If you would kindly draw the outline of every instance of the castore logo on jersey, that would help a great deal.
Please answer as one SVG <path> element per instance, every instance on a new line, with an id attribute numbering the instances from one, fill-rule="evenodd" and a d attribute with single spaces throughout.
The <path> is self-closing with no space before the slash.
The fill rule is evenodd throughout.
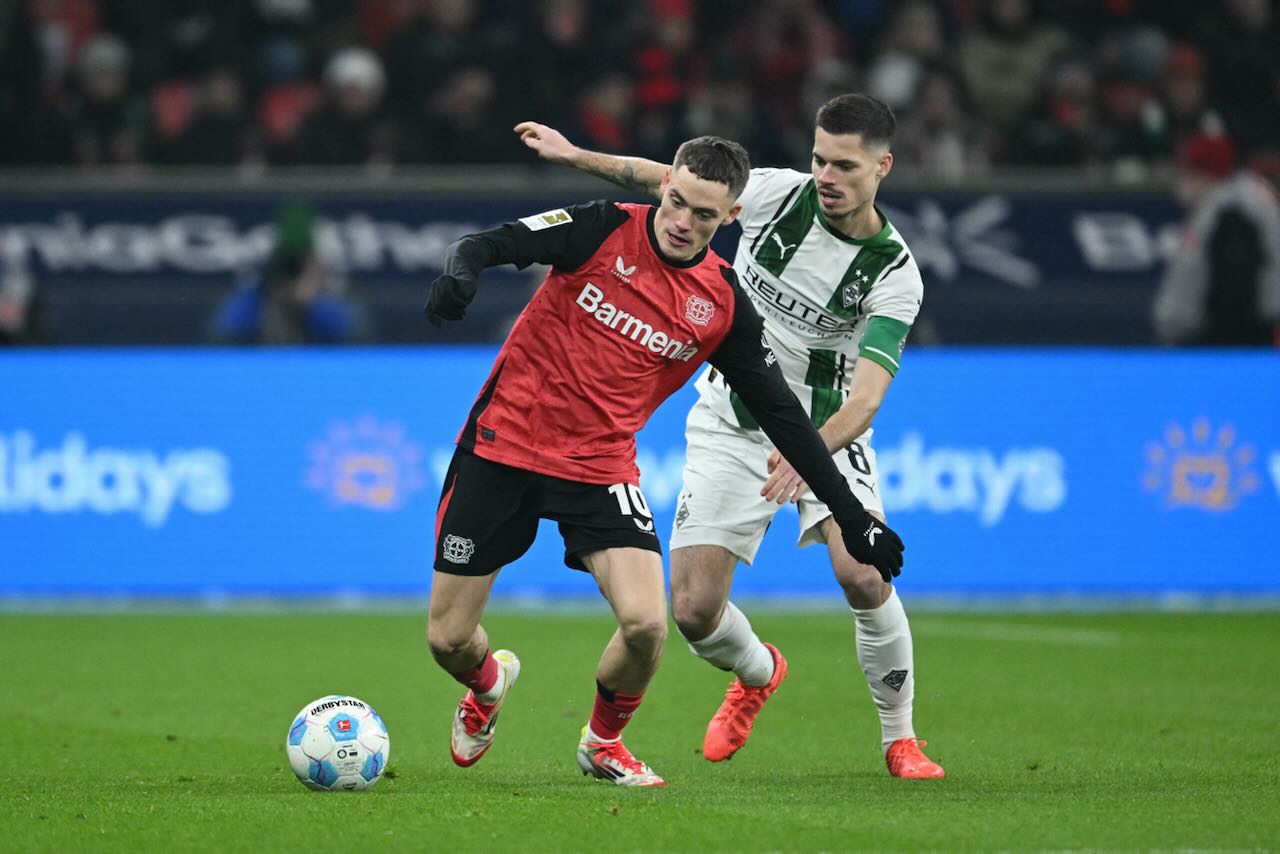
<path id="1" fill-rule="evenodd" d="M 636 271 L 638 265 L 634 264 L 628 267 L 620 255 L 616 257 L 614 268 L 611 272 L 618 278 L 627 284 L 632 284 L 631 277 Z"/>

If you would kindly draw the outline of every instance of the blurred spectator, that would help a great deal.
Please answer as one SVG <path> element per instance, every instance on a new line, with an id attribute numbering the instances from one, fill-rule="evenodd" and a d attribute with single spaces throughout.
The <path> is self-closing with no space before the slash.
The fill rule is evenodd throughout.
<path id="1" fill-rule="evenodd" d="M 18 162 L 28 159 L 27 134 L 19 131 L 26 128 L 32 117 L 40 113 L 44 100 L 43 61 L 33 24 L 22 2 L 0 2 L 0 129 L 0 164 Z"/>
<path id="2" fill-rule="evenodd" d="M 897 7 L 882 39 L 877 40 L 879 51 L 868 67 L 866 78 L 868 92 L 888 104 L 898 113 L 904 113 L 911 108 L 911 100 L 920 88 L 927 67 L 944 61 L 945 43 L 942 15 L 937 6 L 926 0 L 912 0 Z"/>
<path id="3" fill-rule="evenodd" d="M 875 49 L 877 40 L 881 37 L 885 20 L 893 9 L 898 6 L 901 0 L 828 0 L 827 4 L 837 24 L 850 40 L 854 48 L 854 55 L 870 55 Z"/>
<path id="4" fill-rule="evenodd" d="M 306 42 L 310 64 L 314 66 L 348 45 L 360 43 L 362 34 L 361 15 L 365 0 L 307 0 L 312 10 L 312 18 L 306 34 Z M 286 0 L 293 3 L 298 0 Z"/>
<path id="5" fill-rule="evenodd" d="M 129 89 L 130 53 L 124 42 L 114 35 L 104 33 L 95 36 L 86 44 L 77 61 L 78 92 L 72 96 L 66 115 L 71 124 L 72 146 L 76 162 L 85 165 L 135 165 L 143 162 L 148 140 L 147 107 Z"/>
<path id="6" fill-rule="evenodd" d="M 314 68 L 324 62 L 324 56 L 312 57 L 308 51 L 307 36 L 313 25 L 314 11 L 310 0 L 253 0 L 247 4 L 247 23 L 244 35 L 249 56 L 246 62 L 249 78 L 247 82 L 249 90 L 256 93 L 282 85 L 300 82 L 311 74 Z"/>
<path id="7" fill-rule="evenodd" d="M 1052 2 L 1041 2 L 1040 7 L 1046 17 L 1067 30 L 1078 45 L 1095 45 L 1104 35 L 1152 24 L 1161 32 L 1168 31 L 1183 24 L 1186 9 L 1192 4 L 1165 0 L 1052 0 Z"/>
<path id="8" fill-rule="evenodd" d="M 29 14 L 43 61 L 23 68 L 22 77 L 32 82 L 38 82 L 50 93 L 58 93 L 74 65 L 74 61 L 84 45 L 99 28 L 99 15 L 96 0 L 34 0 L 27 2 L 7 2 L 11 16 L 9 26 L 22 28 L 24 18 Z M 14 42 L 2 52 L 7 56 L 10 50 L 19 49 L 20 42 Z M 32 73 L 36 67 L 43 67 L 43 75 Z M 10 56 L 10 60 L 18 60 L 19 56 Z"/>
<path id="9" fill-rule="evenodd" d="M 1191 136 L 1199 133 L 1218 135 L 1226 132 L 1221 116 L 1208 105 L 1203 60 L 1200 53 L 1188 44 L 1179 44 L 1172 47 L 1166 58 L 1155 101 L 1150 105 L 1146 114 L 1147 131 L 1151 138 L 1157 166 L 1172 166 L 1176 154 Z"/>
<path id="10" fill-rule="evenodd" d="M 1037 107 L 1015 133 L 1009 134 L 1004 160 L 1017 165 L 1062 167 L 1073 166 L 1100 167 L 1104 155 L 1097 106 L 1096 83 L 1093 68 L 1086 56 L 1070 56 L 1059 60 L 1049 74 L 1046 88 Z"/>
<path id="11" fill-rule="evenodd" d="M 394 126 L 379 111 L 386 82 L 382 66 L 374 54 L 361 48 L 347 48 L 334 55 L 325 70 L 326 93 L 322 104 L 304 120 L 296 141 L 293 162 L 329 165 L 385 165 L 392 162 L 396 143 Z"/>
<path id="12" fill-rule="evenodd" d="M 861 75 L 853 63 L 833 56 L 814 62 L 803 83 L 799 104 L 801 116 L 808 116 L 809 126 L 799 123 L 769 126 L 768 133 L 774 137 L 774 145 L 787 153 L 784 158 L 773 162 L 793 165 L 803 171 L 808 171 L 811 164 L 813 141 L 812 124 L 819 108 L 833 97 L 847 93 L 861 91 Z"/>
<path id="13" fill-rule="evenodd" d="M 49 338 L 45 323 L 43 303 L 38 294 L 36 281 L 20 255 L 0 246 L 0 281 L 0 345 L 28 345 L 48 342 Z"/>
<path id="14" fill-rule="evenodd" d="M 228 165 L 245 163 L 259 156 L 254 129 L 244 106 L 240 80 L 231 68 L 216 68 L 205 77 L 198 92 L 192 95 L 191 115 L 173 137 L 161 145 L 162 157 L 167 163 L 183 165 Z"/>
<path id="15" fill-rule="evenodd" d="M 720 135 L 737 141 L 747 149 L 753 165 L 785 164 L 795 160 L 781 144 L 782 140 L 776 130 L 763 124 L 754 105 L 752 89 L 745 80 L 727 74 L 723 76 L 715 76 L 692 98 L 687 116 L 686 127 L 689 135 Z"/>
<path id="16" fill-rule="evenodd" d="M 856 66 L 846 60 L 830 57 L 814 63 L 805 80 L 801 91 L 802 111 L 812 121 L 820 107 L 832 98 L 842 94 L 861 91 L 861 76 Z M 802 133 L 804 160 L 808 162 L 812 141 L 811 127 L 808 132 Z"/>
<path id="17" fill-rule="evenodd" d="M 1196 5 L 1204 48 L 1209 59 L 1213 100 L 1222 110 L 1228 132 L 1244 148 L 1246 155 L 1261 152 L 1280 155 L 1280 19 L 1271 0 L 1227 0 L 1223 3 Z"/>
<path id="18" fill-rule="evenodd" d="M 388 39 L 395 33 L 406 27 L 417 15 L 423 0 L 360 0 L 359 9 L 360 41 L 373 50 L 383 54 Z"/>
<path id="19" fill-rule="evenodd" d="M 1053 61 L 1070 47 L 1070 40 L 1065 31 L 1036 19 L 1030 0 L 985 0 L 981 8 L 978 27 L 965 33 L 959 41 L 959 62 L 966 86 L 980 115 L 1003 131 L 1009 129 L 1033 104 Z"/>
<path id="20" fill-rule="evenodd" d="M 520 79 L 517 84 L 527 93 L 523 108 L 527 115 L 554 126 L 572 120 L 571 106 L 588 78 L 601 63 L 600 57 L 602 49 L 610 56 L 609 46 L 598 43 L 592 28 L 591 10 L 586 0 L 541 0 L 530 5 L 525 38 L 520 40 Z"/>
<path id="21" fill-rule="evenodd" d="M 839 34 L 814 0 L 764 0 L 750 5 L 743 21 L 734 32 L 734 46 L 755 91 L 757 107 L 768 125 L 781 128 L 809 128 L 814 114 L 803 111 L 796 97 L 811 69 L 826 60 L 842 58 L 842 47 Z"/>
<path id="22" fill-rule="evenodd" d="M 1238 345 L 1280 345 L 1280 204 L 1272 187 L 1249 170 L 1236 171 L 1236 149 L 1227 137 L 1201 134 L 1189 138 L 1180 159 L 1179 194 L 1189 209 L 1180 248 L 1168 267 L 1154 302 L 1153 317 L 1158 339 L 1169 344 Z"/>
<path id="23" fill-rule="evenodd" d="M 1126 181 L 1142 180 L 1148 176 L 1148 165 L 1157 153 L 1156 141 L 1149 132 L 1148 117 L 1157 104 L 1148 82 L 1157 77 L 1165 54 L 1164 44 L 1158 37 L 1152 38 L 1147 30 L 1130 30 L 1104 36 L 1099 44 L 1094 65 L 1098 75 L 1099 126 L 1096 130 L 1098 155 L 1115 179 Z M 1134 45 L 1146 41 L 1147 49 L 1141 50 Z"/>
<path id="24" fill-rule="evenodd" d="M 648 0 L 647 34 L 633 54 L 632 68 L 636 109 L 634 154 L 652 158 L 667 158 L 685 137 L 683 121 L 691 91 L 703 85 L 708 71 L 704 55 L 695 50 L 696 27 L 691 0 Z"/>
<path id="25" fill-rule="evenodd" d="M 128 45 L 132 59 L 131 77 L 136 91 L 143 92 L 176 80 L 189 81 L 196 79 L 216 67 L 237 67 L 241 58 L 246 23 L 243 3 L 210 3 L 205 0 L 166 0 L 162 4 L 149 0 L 111 0 L 98 3 L 104 29 L 121 37 Z"/>
<path id="26" fill-rule="evenodd" d="M 630 78 L 620 72 L 601 76 L 592 82 L 580 97 L 574 127 L 569 135 L 585 148 L 612 153 L 628 152 L 633 148 L 632 127 L 634 116 L 634 95 Z"/>
<path id="27" fill-rule="evenodd" d="M 353 305 L 343 298 L 341 284 L 332 276 L 316 250 L 313 229 L 313 214 L 306 205 L 291 203 L 283 206 L 277 214 L 275 239 L 272 251 L 263 272 L 243 278 L 236 291 L 217 308 L 211 335 L 216 342 L 231 344 L 337 344 L 350 342 L 363 335 L 361 316 Z"/>
<path id="28" fill-rule="evenodd" d="M 898 128 L 893 146 L 896 165 L 914 176 L 954 181 L 983 176 L 990 171 L 990 161 L 982 131 L 972 119 L 971 109 L 959 79 L 942 66 L 926 70 L 918 88 L 912 99 L 913 105 Z"/>
<path id="29" fill-rule="evenodd" d="M 430 93 L 419 113 L 411 117 L 403 148 L 406 161 L 446 164 L 487 163 L 515 160 L 518 154 L 517 139 L 510 129 L 511 123 L 498 118 L 494 113 L 498 84 L 489 69 L 474 66 L 457 69 L 436 92 Z"/>
<path id="30" fill-rule="evenodd" d="M 396 113 L 407 113 L 420 109 L 421 104 L 430 101 L 446 79 L 460 68 L 481 64 L 494 69 L 501 67 L 516 41 L 509 31 L 509 24 L 499 19 L 481 18 L 481 4 L 475 0 L 410 0 L 415 15 L 388 41 L 384 52 L 390 88 L 388 96 Z M 521 72 L 517 67 L 514 71 L 516 80 Z"/>

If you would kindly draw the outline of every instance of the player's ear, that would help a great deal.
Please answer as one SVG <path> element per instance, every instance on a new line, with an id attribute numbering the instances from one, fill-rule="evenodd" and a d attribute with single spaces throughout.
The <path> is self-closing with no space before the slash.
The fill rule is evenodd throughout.
<path id="1" fill-rule="evenodd" d="M 667 166 L 664 171 L 659 188 L 659 196 L 664 197 L 671 180 L 672 174 L 672 170 L 670 166 Z"/>
<path id="2" fill-rule="evenodd" d="M 883 179 L 891 170 L 893 162 L 893 156 L 891 151 L 886 150 L 881 156 L 878 163 L 876 173 L 877 179 Z"/>
<path id="3" fill-rule="evenodd" d="M 739 203 L 734 205 L 722 220 L 720 224 L 722 226 L 730 224 L 736 220 L 742 209 L 742 205 Z"/>

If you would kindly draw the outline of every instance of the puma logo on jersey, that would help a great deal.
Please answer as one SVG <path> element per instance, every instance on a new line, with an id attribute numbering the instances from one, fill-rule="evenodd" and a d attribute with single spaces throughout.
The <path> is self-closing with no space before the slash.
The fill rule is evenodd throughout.
<path id="1" fill-rule="evenodd" d="M 614 275 L 628 284 L 631 284 L 630 276 L 634 274 L 638 266 L 634 264 L 629 267 L 625 266 L 622 256 L 617 256 L 613 271 Z"/>
<path id="2" fill-rule="evenodd" d="M 651 352 L 673 360 L 688 361 L 699 352 L 693 341 L 682 341 L 675 338 L 669 333 L 661 330 L 655 330 L 651 324 L 619 308 L 610 302 L 604 300 L 604 291 L 587 281 L 575 302 L 581 308 L 604 326 L 641 345 Z"/>
<path id="3" fill-rule="evenodd" d="M 780 259 L 785 257 L 788 250 L 794 248 L 799 245 L 798 243 L 787 245 L 783 243 L 783 241 L 777 232 L 773 232 L 770 237 L 779 245 L 779 255 Z"/>

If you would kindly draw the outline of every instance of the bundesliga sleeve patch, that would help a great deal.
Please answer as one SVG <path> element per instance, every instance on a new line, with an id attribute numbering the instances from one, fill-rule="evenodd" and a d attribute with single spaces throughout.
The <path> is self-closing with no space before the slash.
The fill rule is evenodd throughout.
<path id="1" fill-rule="evenodd" d="M 534 232 L 572 222 L 572 216 L 564 209 L 556 209 L 520 219 L 519 221 L 527 226 L 530 230 Z"/>

